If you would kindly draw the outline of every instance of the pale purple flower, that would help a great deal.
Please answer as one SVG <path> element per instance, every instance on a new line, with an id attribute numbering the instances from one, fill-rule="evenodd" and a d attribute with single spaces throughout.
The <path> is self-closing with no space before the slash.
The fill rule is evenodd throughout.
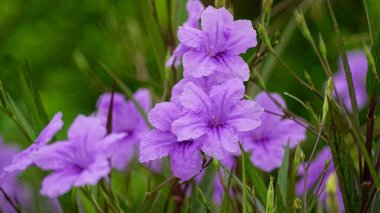
<path id="1" fill-rule="evenodd" d="M 326 173 L 321 185 L 321 191 L 326 183 L 330 175 L 336 175 L 334 165 L 329 147 L 324 147 L 316 157 L 314 161 L 310 165 L 308 171 L 307 182 L 306 186 L 307 190 L 311 190 L 311 189 L 322 173 L 325 166 L 327 160 L 330 161 L 329 165 L 327 169 Z M 301 178 L 296 185 L 296 191 L 298 195 L 302 195 L 304 192 L 304 179 L 305 171 L 301 165 L 299 169 L 299 174 Z M 343 200 L 338 182 L 337 185 L 337 199 L 339 208 L 339 212 L 344 212 L 344 207 Z M 327 193 L 323 191 L 319 199 L 322 203 L 326 204 Z M 316 188 L 314 192 L 315 194 L 317 189 Z"/>
<path id="2" fill-rule="evenodd" d="M 106 135 L 106 128 L 102 125 L 100 120 L 94 117 L 87 117 L 79 115 L 72 124 L 68 132 L 68 139 L 65 141 L 61 141 L 45 146 L 31 157 L 37 166 L 44 170 L 53 170 L 53 172 L 44 179 L 40 193 L 53 198 L 61 195 L 69 191 L 73 186 L 80 187 L 87 185 L 94 185 L 102 178 L 108 175 L 111 170 L 109 161 L 112 154 L 111 148 L 113 143 L 125 136 L 124 134 L 112 134 Z"/>
<path id="3" fill-rule="evenodd" d="M 184 141 L 194 139 L 199 139 L 203 141 L 202 146 L 202 150 L 208 155 L 220 160 L 224 159 L 227 154 L 234 153 L 239 150 L 238 135 L 241 132 L 251 131 L 260 126 L 260 120 L 259 118 L 263 111 L 261 107 L 253 101 L 243 100 L 245 88 L 242 81 L 238 79 L 229 79 L 224 84 L 213 86 L 208 96 L 199 86 L 191 82 L 184 85 L 183 91 L 179 99 L 180 102 L 184 108 L 186 113 L 172 123 L 171 131 L 177 135 L 179 141 Z"/>
<path id="4" fill-rule="evenodd" d="M 192 49 L 183 54 L 183 63 L 185 75 L 189 75 L 198 78 L 204 76 L 208 76 L 216 72 L 221 74 L 239 78 L 244 81 L 249 79 L 249 67 L 239 55 L 245 52 L 250 48 L 256 46 L 256 33 L 252 26 L 251 20 L 240 20 L 234 21 L 232 14 L 224 8 L 216 9 L 210 6 L 201 13 L 201 24 L 202 30 L 193 27 L 187 26 L 180 27 L 178 33 L 178 37 L 181 43 L 186 46 Z"/>
<path id="5" fill-rule="evenodd" d="M 296 146 L 301 141 L 305 139 L 306 135 L 306 129 L 301 125 L 290 119 L 283 119 L 281 116 L 272 114 L 273 113 L 283 115 L 281 108 L 276 105 L 265 92 L 260 92 L 256 98 L 256 102 L 266 110 L 261 117 L 261 126 L 251 132 L 240 134 L 245 151 L 251 151 L 251 159 L 254 165 L 264 171 L 269 172 L 281 166 L 287 144 L 292 148 Z M 286 108 L 286 104 L 283 98 L 279 94 L 272 93 L 271 95 L 281 106 Z"/>
<path id="6" fill-rule="evenodd" d="M 0 186 L 12 200 L 14 204 L 15 203 L 20 202 L 22 207 L 26 207 L 28 202 L 28 191 L 19 183 L 17 179 L 18 175 L 17 173 L 13 173 L 5 176 L 0 174 Z M 16 147 L 11 145 L 7 145 L 3 143 L 2 139 L 0 137 L 0 171 L 4 169 L 7 166 L 12 163 L 12 159 L 14 155 L 16 155 L 20 150 Z M 0 191 L 0 212 L 12 213 L 16 212 L 9 203 Z"/>
<path id="7" fill-rule="evenodd" d="M 368 66 L 366 58 L 365 53 L 361 51 L 352 51 L 347 53 L 348 60 L 350 67 L 351 72 L 358 106 L 359 109 L 363 109 L 366 106 L 367 102 L 366 81 L 367 67 Z M 350 111 L 352 110 L 348 87 L 343 64 L 340 59 L 339 66 L 339 70 L 334 76 L 334 83 L 337 90 L 339 96 Z"/>
<path id="8" fill-rule="evenodd" d="M 149 120 L 156 129 L 153 130 L 144 137 L 140 144 L 140 162 L 147 162 L 169 156 L 170 158 L 171 169 L 174 175 L 184 181 L 191 179 L 194 176 L 200 173 L 202 169 L 203 159 L 200 152 L 201 146 L 201 141 L 189 139 L 187 140 L 178 140 L 176 136 L 171 131 L 171 125 L 173 121 L 182 115 L 182 110 L 180 106 L 170 102 L 164 102 L 156 105 L 148 114 Z"/>
<path id="9" fill-rule="evenodd" d="M 112 133 L 126 133 L 126 136 L 113 145 L 112 166 L 117 169 L 121 170 L 125 168 L 133 157 L 135 152 L 135 148 L 141 140 L 149 131 L 149 127 L 135 105 L 131 100 L 127 101 L 123 95 L 115 92 L 114 97 L 112 115 Z M 97 103 L 98 111 L 96 115 L 102 122 L 103 126 L 107 125 L 108 116 L 111 100 L 112 93 L 108 93 L 101 95 Z M 147 113 L 151 107 L 151 99 L 149 90 L 145 89 L 139 89 L 134 96 L 135 99 Z"/>
<path id="10" fill-rule="evenodd" d="M 203 4 L 198 0 L 188 0 L 186 5 L 186 9 L 188 13 L 188 16 L 187 21 L 182 25 L 185 26 L 192 27 L 198 29 L 199 25 L 199 22 L 201 14 L 204 8 Z M 182 55 L 191 49 L 191 48 L 181 43 L 176 47 L 176 48 L 173 53 L 173 54 L 169 59 L 165 65 L 169 67 L 173 65 L 177 67 L 179 66 L 181 57 L 184 56 Z"/>
<path id="11" fill-rule="evenodd" d="M 62 117 L 62 112 L 57 112 L 47 126 L 44 128 L 34 143 L 25 150 L 19 153 L 13 157 L 13 159 L 12 164 L 8 165 L 4 170 L 5 173 L 12 173 L 16 171 L 22 171 L 33 165 L 33 160 L 32 162 L 31 156 L 45 146 L 48 142 L 52 140 L 56 133 L 62 129 L 63 124 Z"/>

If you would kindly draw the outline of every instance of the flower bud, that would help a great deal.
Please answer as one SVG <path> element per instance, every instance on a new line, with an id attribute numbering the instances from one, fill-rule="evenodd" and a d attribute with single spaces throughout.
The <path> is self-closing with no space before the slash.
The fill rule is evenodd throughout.
<path id="1" fill-rule="evenodd" d="M 266 27 L 267 26 L 269 25 L 269 24 L 271 9 L 273 2 L 273 0 L 263 0 L 263 12 L 264 10 L 263 17 L 262 21 Z"/>
<path id="2" fill-rule="evenodd" d="M 319 50 L 321 53 L 322 57 L 326 60 L 327 60 L 327 52 L 325 43 L 321 34 L 319 34 Z"/>
<path id="3" fill-rule="evenodd" d="M 374 74 L 378 81 L 379 81 L 379 78 L 377 73 L 376 64 L 371 52 L 367 45 L 364 42 L 363 44 L 363 48 L 366 55 L 366 56 L 368 63 L 368 69 L 372 72 L 374 72 Z"/>
<path id="4" fill-rule="evenodd" d="M 336 195 L 337 193 L 337 180 L 335 172 L 331 174 L 330 174 L 328 178 L 327 177 L 326 185 L 327 203 L 327 208 L 329 211 L 330 212 L 338 212 L 338 204 Z"/>
<path id="5" fill-rule="evenodd" d="M 274 212 L 274 194 L 273 181 L 274 179 L 271 175 L 270 179 L 270 183 L 267 193 L 267 201 L 265 213 L 270 213 Z"/>
<path id="6" fill-rule="evenodd" d="M 295 19 L 303 35 L 307 40 L 312 41 L 311 33 L 310 32 L 304 17 L 300 12 L 296 10 L 294 16 L 295 14 Z"/>
<path id="7" fill-rule="evenodd" d="M 257 30 L 259 35 L 267 49 L 271 52 L 274 53 L 274 50 L 271 44 L 270 38 L 268 37 L 267 32 L 264 25 L 262 23 L 258 23 L 257 26 Z"/>
<path id="8" fill-rule="evenodd" d="M 294 206 L 296 210 L 301 210 L 302 208 L 302 203 L 301 199 L 297 197 L 294 201 Z"/>

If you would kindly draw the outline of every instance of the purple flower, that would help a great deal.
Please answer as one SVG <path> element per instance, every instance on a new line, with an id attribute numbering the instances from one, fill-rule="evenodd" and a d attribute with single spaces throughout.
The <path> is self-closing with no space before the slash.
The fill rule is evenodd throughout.
<path id="1" fill-rule="evenodd" d="M 204 7 L 201 2 L 202 1 L 196 0 L 188 0 L 186 5 L 187 13 L 188 11 L 188 16 L 187 21 L 182 25 L 185 26 L 192 27 L 198 29 L 200 17 Z M 185 53 L 191 49 L 191 48 L 185 45 L 180 43 L 176 48 L 173 53 L 173 54 L 169 59 L 165 65 L 169 67 L 173 65 L 177 67 L 178 67 L 180 63 L 180 59 L 183 55 Z"/>
<path id="2" fill-rule="evenodd" d="M 262 106 L 266 110 L 261 117 L 261 126 L 254 130 L 240 135 L 243 143 L 244 149 L 247 151 L 251 151 L 251 160 L 255 166 L 267 172 L 269 172 L 276 168 L 280 167 L 282 162 L 287 143 L 291 149 L 296 146 L 301 141 L 305 139 L 306 133 L 306 129 L 291 119 L 284 119 L 280 116 L 272 114 L 270 113 L 283 114 L 280 107 L 275 104 L 266 93 L 262 92 L 256 96 L 256 102 Z M 285 102 L 281 96 L 273 93 L 271 95 L 282 107 L 286 107 Z"/>
<path id="3" fill-rule="evenodd" d="M 310 190 L 318 179 L 322 172 L 324 168 L 326 161 L 329 159 L 330 163 L 325 176 L 323 179 L 321 186 L 321 190 L 324 187 L 330 175 L 336 175 L 334 165 L 332 159 L 330 148 L 326 147 L 322 149 L 315 159 L 310 165 L 308 171 L 307 182 L 306 186 L 307 190 Z M 296 185 L 296 190 L 298 195 L 302 195 L 304 191 L 304 178 L 305 172 L 302 166 L 299 169 L 299 174 L 301 178 Z M 337 199 L 339 208 L 339 212 L 344 212 L 344 206 L 343 201 L 340 190 L 339 184 L 337 184 Z M 327 195 L 324 190 L 319 198 L 321 202 L 326 202 Z"/>
<path id="4" fill-rule="evenodd" d="M 117 169 L 121 170 L 125 168 L 133 157 L 134 153 L 135 147 L 140 142 L 144 135 L 148 133 L 149 128 L 144 119 L 133 102 L 131 101 L 127 101 L 123 95 L 119 93 L 115 93 L 114 98 L 112 114 L 112 133 L 126 133 L 126 136 L 113 145 L 112 166 Z M 108 116 L 112 93 L 107 93 L 100 96 L 98 103 L 98 111 L 96 116 L 102 121 L 103 127 L 107 125 Z M 151 107 L 151 100 L 149 92 L 147 89 L 140 89 L 135 93 L 134 98 L 147 113 Z"/>
<path id="5" fill-rule="evenodd" d="M 12 200 L 14 204 L 15 203 L 20 202 L 22 207 L 26 207 L 28 202 L 28 191 L 19 184 L 17 180 L 17 173 L 13 173 L 5 176 L 3 175 L 0 176 L 0 186 Z M 7 166 L 12 163 L 13 156 L 19 152 L 19 149 L 14 146 L 4 144 L 0 137 L 0 171 L 4 169 Z M 0 212 L 7 212 L 11 213 L 16 212 L 9 203 L 0 191 Z"/>
<path id="6" fill-rule="evenodd" d="M 256 45 L 256 33 L 252 26 L 252 23 L 248 20 L 240 20 L 234 21 L 232 15 L 224 8 L 216 9 L 210 6 L 201 13 L 201 22 L 202 30 L 189 26 L 180 27 L 178 33 L 178 37 L 181 43 L 191 49 L 183 54 L 183 63 L 185 75 L 190 75 L 198 78 L 204 76 L 208 76 L 215 72 L 239 78 L 242 80 L 248 80 L 249 76 L 249 67 L 239 55 L 243 53 L 248 49 Z"/>
<path id="7" fill-rule="evenodd" d="M 260 116 L 263 110 L 259 105 L 252 101 L 242 100 L 244 93 L 244 86 L 242 81 L 238 79 L 229 79 L 224 84 L 213 86 L 208 96 L 200 87 L 191 82 L 188 83 L 184 86 L 183 91 L 179 99 L 184 108 L 186 113 L 173 122 L 171 131 L 177 135 L 179 141 L 184 141 L 194 139 L 198 139 L 203 140 L 202 149 L 207 155 L 212 156 L 220 160 L 224 159 L 228 153 L 234 153 L 239 150 L 238 137 L 238 133 L 243 132 L 250 131 L 260 126 Z"/>
<path id="8" fill-rule="evenodd" d="M 347 53 L 348 60 L 350 67 L 351 72 L 357 101 L 359 110 L 364 108 L 367 103 L 366 81 L 367 65 L 368 67 L 366 57 L 364 52 L 360 51 L 353 51 Z M 339 70 L 334 76 L 334 80 L 335 86 L 340 97 L 349 110 L 352 110 L 346 78 L 342 61 L 340 59 L 339 66 Z"/>
<path id="9" fill-rule="evenodd" d="M 203 159 L 200 152 L 201 146 L 201 142 L 198 140 L 178 140 L 176 136 L 171 131 L 171 125 L 173 121 L 182 115 L 182 110 L 180 106 L 170 102 L 164 102 L 156 105 L 148 114 L 149 120 L 156 129 L 153 130 L 144 137 L 140 144 L 140 162 L 147 162 L 169 156 L 170 158 L 171 169 L 174 176 L 178 177 L 183 181 L 189 180 L 194 176 L 200 173 L 202 169 Z"/>
<path id="10" fill-rule="evenodd" d="M 73 186 L 80 187 L 87 185 L 95 185 L 99 180 L 107 175 L 111 171 L 109 159 L 110 159 L 112 152 L 111 148 L 113 143 L 125 136 L 124 134 L 112 134 L 106 135 L 106 128 L 102 125 L 100 120 L 94 117 L 87 117 L 80 115 L 75 119 L 68 132 L 68 140 L 54 143 L 41 148 L 39 152 L 35 153 L 32 157 L 37 166 L 44 170 L 53 170 L 53 173 L 48 176 L 44 179 L 40 193 L 48 196 L 52 198 L 59 196 L 69 191 Z"/>
<path id="11" fill-rule="evenodd" d="M 58 131 L 62 129 L 63 124 L 62 117 L 62 113 L 58 111 L 49 123 L 42 131 L 38 137 L 35 141 L 35 143 L 33 144 L 25 150 L 21 152 L 14 156 L 12 164 L 9 165 L 5 168 L 4 169 L 5 173 L 12 173 L 18 171 L 22 171 L 29 167 L 33 165 L 33 162 L 31 158 L 32 155 L 37 152 L 43 147 L 50 141 L 52 140 L 52 139 Z"/>

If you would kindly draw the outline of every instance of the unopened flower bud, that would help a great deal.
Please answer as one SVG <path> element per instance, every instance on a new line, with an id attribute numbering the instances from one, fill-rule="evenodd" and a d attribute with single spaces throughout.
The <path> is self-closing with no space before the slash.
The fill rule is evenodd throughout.
<path id="1" fill-rule="evenodd" d="M 311 33 L 310 32 L 304 17 L 300 12 L 296 10 L 295 13 L 295 19 L 303 35 L 307 40 L 312 41 Z"/>
<path id="2" fill-rule="evenodd" d="M 271 44 L 270 38 L 269 38 L 266 30 L 264 25 L 262 23 L 258 23 L 257 26 L 257 30 L 260 37 L 263 41 L 263 42 L 267 49 L 273 53 L 274 53 L 274 50 Z"/>

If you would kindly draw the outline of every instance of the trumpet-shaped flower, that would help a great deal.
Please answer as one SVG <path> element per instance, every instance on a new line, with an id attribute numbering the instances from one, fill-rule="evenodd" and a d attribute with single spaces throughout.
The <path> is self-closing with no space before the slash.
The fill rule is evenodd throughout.
<path id="1" fill-rule="evenodd" d="M 200 0 L 188 0 L 186 5 L 187 13 L 188 11 L 188 16 L 187 21 L 182 25 L 198 29 L 199 25 L 199 22 L 201 14 L 204 9 L 204 7 Z M 181 43 L 176 47 L 176 48 L 173 53 L 173 54 L 169 59 L 166 64 L 168 67 L 173 65 L 177 67 L 178 67 L 180 63 L 180 59 L 183 55 L 185 53 L 191 49 L 191 48 Z"/>
<path id="2" fill-rule="evenodd" d="M 183 63 L 185 75 L 190 75 L 198 78 L 204 76 L 208 76 L 216 72 L 221 74 L 239 78 L 244 81 L 249 79 L 249 67 L 239 55 L 245 52 L 250 48 L 256 46 L 256 33 L 252 26 L 252 23 L 248 20 L 240 20 L 234 21 L 232 14 L 224 8 L 216 9 L 210 6 L 201 13 L 201 26 L 202 30 L 193 27 L 187 26 L 180 27 L 178 33 L 178 37 L 181 43 L 191 49 L 183 54 Z"/>
<path id="3" fill-rule="evenodd" d="M 266 110 L 261 117 L 261 126 L 254 130 L 240 135 L 243 143 L 244 149 L 247 151 L 251 151 L 251 159 L 253 164 L 257 167 L 265 171 L 269 172 L 276 168 L 280 167 L 282 162 L 287 144 L 291 148 L 295 147 L 299 142 L 305 139 L 306 135 L 306 129 L 291 119 L 284 119 L 277 114 L 283 114 L 280 108 L 266 93 L 262 92 L 257 95 L 255 100 L 259 104 Z M 277 94 L 270 94 L 282 107 L 286 107 L 285 102 L 281 96 Z"/>
<path id="4" fill-rule="evenodd" d="M 123 95 L 119 93 L 115 93 L 114 96 L 112 114 L 112 133 L 124 133 L 127 135 L 113 145 L 112 166 L 117 169 L 121 170 L 125 168 L 132 158 L 134 154 L 135 148 L 149 129 L 144 119 L 133 102 L 131 101 L 127 101 Z M 103 126 L 107 126 L 108 117 L 111 101 L 112 94 L 106 93 L 101 96 L 98 101 L 98 109 L 97 116 L 102 122 Z M 147 89 L 140 89 L 135 93 L 134 98 L 146 112 L 151 108 L 151 100 L 149 92 Z"/>
<path id="5" fill-rule="evenodd" d="M 170 158 L 171 168 L 173 175 L 184 181 L 191 179 L 194 176 L 200 173 L 202 169 L 203 159 L 200 152 L 201 146 L 201 141 L 189 139 L 187 140 L 178 140 L 176 136 L 171 131 L 171 125 L 175 119 L 179 118 L 183 113 L 181 107 L 171 102 L 165 102 L 157 104 L 149 113 L 148 116 L 151 123 L 156 129 L 153 130 L 144 137 L 140 144 L 140 162 L 147 162 L 169 156 Z"/>
<path id="6" fill-rule="evenodd" d="M 259 126 L 261 122 L 259 118 L 263 111 L 262 107 L 252 101 L 242 100 L 244 93 L 244 86 L 242 81 L 238 79 L 230 79 L 223 84 L 214 86 L 211 90 L 209 95 L 204 92 L 200 87 L 190 82 L 185 85 L 179 100 L 184 108 L 186 113 L 172 123 L 172 132 L 176 134 L 179 140 L 182 141 L 201 138 L 203 142 L 202 149 L 207 155 L 212 156 L 220 160 L 224 159 L 227 153 L 234 153 L 239 150 L 238 137 L 238 133 L 253 130 Z"/>
<path id="7" fill-rule="evenodd" d="M 58 112 L 52 119 L 49 123 L 42 131 L 38 137 L 35 141 L 35 143 L 33 144 L 25 150 L 21 152 L 14 156 L 12 164 L 11 164 L 5 168 L 4 169 L 5 173 L 11 173 L 24 170 L 29 167 L 33 165 L 33 162 L 31 158 L 32 155 L 37 152 L 43 147 L 50 141 L 52 140 L 52 139 L 58 131 L 62 129 L 63 124 L 62 117 L 62 113 Z"/>
<path id="8" fill-rule="evenodd" d="M 106 135 L 106 128 L 102 125 L 100 120 L 94 117 L 87 117 L 80 115 L 74 121 L 68 132 L 68 139 L 65 141 L 56 142 L 50 145 L 47 145 L 40 149 L 40 151 L 32 155 L 33 160 L 37 166 L 44 170 L 53 170 L 53 172 L 45 178 L 42 184 L 41 193 L 52 198 L 59 196 L 69 191 L 73 186 L 80 187 L 87 185 L 94 185 L 102 178 L 109 174 L 111 170 L 109 161 L 112 154 L 111 148 L 113 143 L 123 138 L 126 134 L 112 134 Z"/>

